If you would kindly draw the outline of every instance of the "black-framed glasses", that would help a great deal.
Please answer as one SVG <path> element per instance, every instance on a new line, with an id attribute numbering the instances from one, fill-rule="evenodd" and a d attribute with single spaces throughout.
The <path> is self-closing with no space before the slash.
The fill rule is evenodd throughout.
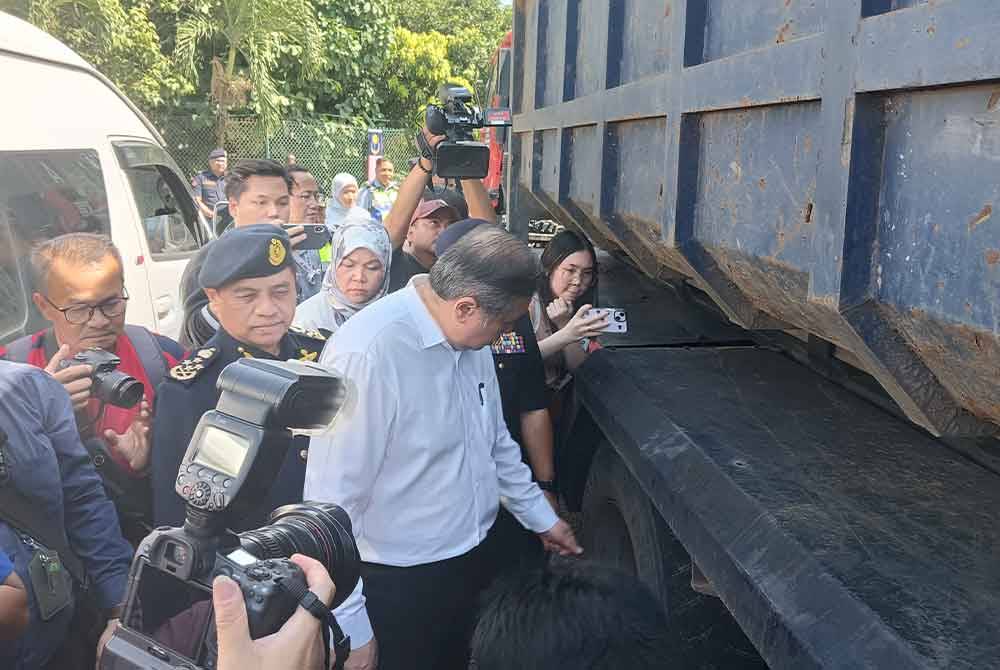
<path id="1" fill-rule="evenodd" d="M 111 298 L 96 305 L 84 304 L 74 305 L 67 307 L 60 307 L 54 304 L 47 296 L 43 296 L 52 307 L 62 313 L 67 322 L 73 325 L 82 325 L 88 323 L 93 317 L 96 310 L 100 310 L 103 315 L 109 319 L 121 317 L 125 313 L 129 295 L 123 286 L 122 296 Z"/>
<path id="2" fill-rule="evenodd" d="M 292 196 L 306 202 L 313 200 L 322 205 L 326 203 L 326 195 L 320 191 L 303 191 Z"/>

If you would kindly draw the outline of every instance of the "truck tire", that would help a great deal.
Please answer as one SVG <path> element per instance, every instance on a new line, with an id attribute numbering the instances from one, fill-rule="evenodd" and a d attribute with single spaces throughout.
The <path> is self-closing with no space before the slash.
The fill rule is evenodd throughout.
<path id="1" fill-rule="evenodd" d="M 606 439 L 599 445 L 590 469 L 583 498 L 580 539 L 588 558 L 636 576 L 650 589 L 666 611 L 672 645 L 677 654 L 671 667 L 705 670 L 741 670 L 767 667 L 719 599 L 695 592 L 691 587 L 691 559 L 682 545 L 671 532 L 623 461 Z"/>

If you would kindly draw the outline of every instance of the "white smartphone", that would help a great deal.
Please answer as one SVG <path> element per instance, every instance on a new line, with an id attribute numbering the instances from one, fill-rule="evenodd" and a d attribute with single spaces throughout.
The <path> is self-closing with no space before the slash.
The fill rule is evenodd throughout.
<path id="1" fill-rule="evenodd" d="M 607 321 L 607 325 L 602 332 L 617 333 L 627 333 L 628 328 L 627 317 L 625 310 L 614 308 L 593 308 L 586 313 L 587 318 L 602 316 L 606 317 Z"/>

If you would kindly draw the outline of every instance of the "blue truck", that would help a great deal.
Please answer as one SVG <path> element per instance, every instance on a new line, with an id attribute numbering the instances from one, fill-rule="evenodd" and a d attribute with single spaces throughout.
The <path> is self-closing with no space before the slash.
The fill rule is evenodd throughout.
<path id="1" fill-rule="evenodd" d="M 1000 73 L 1000 3 L 993 0 L 514 0 L 510 220 L 516 230 L 524 208 L 541 207 L 563 225 L 583 231 L 602 249 L 600 304 L 628 309 L 630 334 L 608 342 L 575 376 L 573 418 L 563 425 L 556 466 L 567 500 L 582 511 L 582 538 L 589 555 L 635 573 L 659 596 L 668 612 L 676 653 L 664 668 L 1000 668 L 1000 264 Z"/>

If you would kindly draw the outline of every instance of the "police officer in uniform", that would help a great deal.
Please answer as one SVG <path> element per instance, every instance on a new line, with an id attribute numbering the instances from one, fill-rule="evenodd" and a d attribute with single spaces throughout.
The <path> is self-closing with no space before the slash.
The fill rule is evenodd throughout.
<path id="1" fill-rule="evenodd" d="M 199 209 L 209 222 L 213 220 L 215 203 L 225 199 L 225 174 L 227 167 L 227 152 L 223 149 L 217 148 L 208 155 L 209 169 L 199 172 L 192 180 L 193 194 Z"/>
<path id="2" fill-rule="evenodd" d="M 153 525 L 181 525 L 184 519 L 184 503 L 173 489 L 179 465 L 201 416 L 215 407 L 220 395 L 216 387 L 217 378 L 227 365 L 243 357 L 289 360 L 317 361 L 325 342 L 325 334 L 290 327 L 296 306 L 295 267 L 289 238 L 281 228 L 268 224 L 257 224 L 234 229 L 212 243 L 198 278 L 220 325 L 213 337 L 170 370 L 157 395 L 153 428 L 154 449 L 152 459 Z M 279 505 L 301 501 L 305 470 L 306 437 L 297 437 L 265 500 L 245 518 L 232 520 L 235 531 L 263 526 L 269 512 Z"/>

